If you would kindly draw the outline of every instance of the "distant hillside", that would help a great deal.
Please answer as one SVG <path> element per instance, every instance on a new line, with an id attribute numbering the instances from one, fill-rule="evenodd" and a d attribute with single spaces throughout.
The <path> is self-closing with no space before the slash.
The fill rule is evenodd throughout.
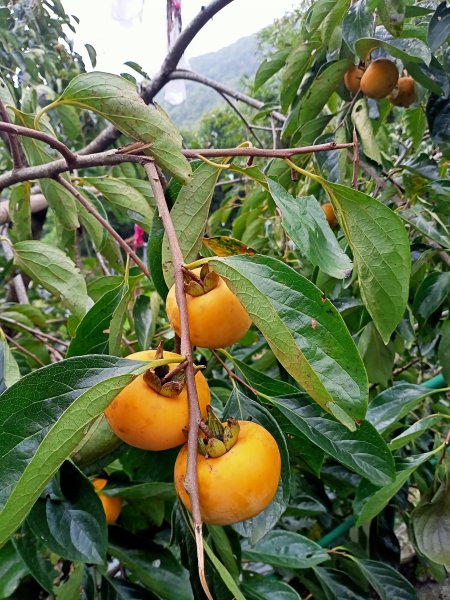
<path id="1" fill-rule="evenodd" d="M 253 77 L 259 64 L 257 53 L 257 36 L 255 34 L 240 39 L 231 45 L 218 51 L 190 59 L 190 66 L 192 70 L 224 84 L 235 89 L 239 89 L 239 83 L 243 75 Z M 194 128 L 203 114 L 226 103 L 219 94 L 203 85 L 195 82 L 186 81 L 187 100 L 178 106 L 170 106 L 164 99 L 164 90 L 155 98 L 169 114 L 178 127 L 188 129 Z"/>

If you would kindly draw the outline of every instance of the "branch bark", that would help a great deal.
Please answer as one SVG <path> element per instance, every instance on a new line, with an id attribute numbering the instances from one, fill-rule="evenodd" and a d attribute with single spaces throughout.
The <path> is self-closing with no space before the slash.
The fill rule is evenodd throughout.
<path id="1" fill-rule="evenodd" d="M 188 319 L 186 296 L 184 291 L 183 266 L 184 260 L 159 178 L 156 166 L 153 162 L 147 162 L 144 166 L 152 188 L 158 209 L 167 237 L 173 264 L 175 284 L 176 298 L 180 314 L 181 342 L 181 354 L 186 357 L 187 364 L 185 373 L 189 407 L 188 459 L 185 486 L 190 498 L 197 549 L 199 576 L 205 593 L 209 599 L 213 600 L 207 585 L 204 570 L 204 558 L 201 515 L 199 502 L 197 468 L 197 439 L 199 426 L 202 418 L 199 406 L 196 386 Z"/>
<path id="2" fill-rule="evenodd" d="M 23 165 L 21 149 L 18 141 L 16 137 L 9 132 L 8 138 L 11 156 L 12 157 L 14 169 L 20 169 Z M 5 125 L 10 125 L 10 121 L 8 113 L 5 106 L 0 99 L 0 115 Z"/>
<path id="3" fill-rule="evenodd" d="M 168 53 L 159 71 L 147 86 L 142 89 L 141 94 L 143 99 L 147 104 L 151 102 L 156 95 L 164 86 L 169 81 L 169 77 L 171 73 L 176 67 L 186 49 L 197 34 L 206 24 L 211 19 L 222 9 L 234 0 L 212 0 L 207 6 L 203 6 L 197 15 L 180 35 L 177 40 Z M 120 132 L 110 125 L 105 128 L 90 144 L 80 151 L 80 154 L 86 154 L 100 152 L 104 150 L 114 142 L 119 136 Z"/>

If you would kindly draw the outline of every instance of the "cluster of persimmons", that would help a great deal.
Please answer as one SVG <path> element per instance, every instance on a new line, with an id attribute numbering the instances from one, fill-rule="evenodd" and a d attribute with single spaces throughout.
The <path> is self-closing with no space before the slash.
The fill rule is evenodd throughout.
<path id="1" fill-rule="evenodd" d="M 217 418 L 210 404 L 210 392 L 208 384 L 200 369 L 195 367 L 195 380 L 202 419 L 198 432 L 198 449 L 197 466 L 200 512 L 205 523 L 220 525 L 227 525 L 251 518 L 263 511 L 274 498 L 280 478 L 281 462 L 279 449 L 273 436 L 262 426 L 252 421 L 229 419 L 224 422 Z M 190 497 L 184 485 L 187 468 L 187 448 L 186 439 L 189 421 L 189 405 L 185 379 L 186 362 L 179 363 L 180 354 L 164 351 L 161 344 L 156 350 L 148 350 L 132 354 L 127 358 L 136 360 L 177 359 L 174 363 L 149 369 L 137 377 L 119 393 L 105 411 L 106 418 L 113 432 L 122 440 L 131 446 L 151 451 L 162 451 L 183 445 L 175 462 L 174 475 L 175 488 L 183 504 L 191 511 Z M 237 298 L 222 279 L 205 265 L 192 271 L 184 269 L 184 282 L 191 342 L 193 346 L 214 349 L 232 345 L 243 337 L 251 325 L 251 319 Z M 167 296 L 166 307 L 167 316 L 176 334 L 180 335 L 180 314 L 173 285 Z M 115 523 L 120 513 L 122 499 L 99 493 L 108 523 Z M 106 479 L 95 479 L 94 486 L 98 492 L 106 485 Z"/>

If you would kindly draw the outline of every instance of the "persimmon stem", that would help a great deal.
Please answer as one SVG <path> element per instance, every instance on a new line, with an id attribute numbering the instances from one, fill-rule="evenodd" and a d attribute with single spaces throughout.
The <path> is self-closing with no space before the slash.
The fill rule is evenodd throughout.
<path id="1" fill-rule="evenodd" d="M 185 483 L 185 488 L 189 495 L 191 504 L 197 551 L 198 572 L 203 589 L 209 600 L 213 600 L 206 581 L 204 567 L 204 555 L 202 525 L 199 500 L 197 466 L 197 439 L 199 426 L 202 420 L 195 380 L 195 375 L 190 337 L 186 297 L 184 289 L 183 260 L 182 252 L 179 244 L 158 174 L 156 166 L 152 160 L 143 164 L 150 182 L 158 209 L 168 240 L 174 273 L 176 299 L 180 314 L 181 344 L 181 354 L 186 357 L 186 381 L 189 411 L 188 446 L 188 456 Z"/>

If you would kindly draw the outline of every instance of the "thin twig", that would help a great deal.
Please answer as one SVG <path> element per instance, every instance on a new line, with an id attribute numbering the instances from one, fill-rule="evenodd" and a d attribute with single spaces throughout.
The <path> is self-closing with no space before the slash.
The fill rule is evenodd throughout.
<path id="1" fill-rule="evenodd" d="M 412 366 L 417 363 L 423 360 L 423 358 L 421 357 L 415 357 L 415 358 L 411 360 L 407 363 L 401 367 L 399 367 L 393 370 L 392 375 L 396 376 L 402 373 L 407 370 Z"/>
<path id="2" fill-rule="evenodd" d="M 220 363 L 229 376 L 237 381 L 250 390 L 253 394 L 258 395 L 258 391 L 250 385 L 237 375 L 229 368 L 216 351 L 212 349 L 211 352 L 219 363 Z"/>
<path id="3" fill-rule="evenodd" d="M 19 142 L 16 137 L 12 134 L 13 132 L 9 131 L 8 139 L 10 147 L 11 155 L 13 162 L 13 169 L 16 170 L 22 168 L 23 166 L 22 156 L 20 147 Z M 7 110 L 3 102 L 0 99 L 0 115 L 3 122 L 4 123 L 0 123 L 0 130 L 8 132 L 8 130 L 3 128 L 3 126 L 11 125 L 11 124 Z"/>
<path id="4" fill-rule="evenodd" d="M 45 363 L 37 356 L 22 345 L 13 338 L 12 337 L 5 333 L 4 334 L 6 339 L 18 349 L 22 352 L 27 355 L 34 360 L 41 366 L 45 366 Z"/>
<path id="5" fill-rule="evenodd" d="M 349 148 L 353 148 L 353 142 L 349 143 L 338 144 L 334 141 L 328 143 L 301 147 L 277 149 L 273 149 L 250 147 L 229 148 L 187 149 L 181 151 L 186 158 L 196 158 L 200 155 L 207 157 L 255 157 L 280 158 L 282 159 L 291 158 L 297 155 L 319 152 L 324 152 Z"/>
<path id="6" fill-rule="evenodd" d="M 13 326 L 28 332 L 34 336 L 41 339 L 46 340 L 52 341 L 68 348 L 68 342 L 62 340 L 52 335 L 38 330 L 13 320 L 0 314 L 0 320 Z"/>
<path id="7" fill-rule="evenodd" d="M 272 141 L 273 149 L 276 149 L 277 147 L 277 132 L 274 119 L 272 115 L 270 115 L 271 128 L 272 136 Z"/>
<path id="8" fill-rule="evenodd" d="M 17 274 L 12 280 L 12 283 L 17 299 L 20 304 L 28 304 L 29 302 L 26 287 L 21 274 Z M 7 227 L 4 227 L 1 231 L 1 246 L 5 257 L 8 261 L 14 259 L 14 255 L 8 235 Z"/>
<path id="9" fill-rule="evenodd" d="M 54 179 L 74 196 L 79 203 L 91 214 L 95 217 L 98 222 L 105 228 L 118 243 L 123 250 L 132 258 L 146 276 L 150 278 L 150 273 L 147 267 L 143 262 L 136 254 L 133 250 L 125 241 L 114 229 L 105 218 L 96 211 L 96 210 L 76 188 L 64 178 L 59 175 Z"/>
<path id="10" fill-rule="evenodd" d="M 258 144 L 259 144 L 262 148 L 263 144 L 244 115 L 232 101 L 224 94 L 220 93 L 222 97 L 241 120 L 248 132 L 254 137 Z"/>
<path id="11" fill-rule="evenodd" d="M 161 219 L 168 239 L 174 272 L 176 298 L 180 315 L 181 343 L 181 354 L 186 357 L 186 380 L 189 410 L 188 456 L 185 488 L 189 495 L 191 504 L 197 550 L 198 566 L 199 575 L 202 586 L 209 600 L 213 600 L 208 587 L 205 576 L 202 525 L 199 500 L 197 468 L 197 439 L 199 426 L 202 418 L 199 406 L 196 386 L 191 343 L 190 338 L 186 296 L 184 289 L 184 280 L 182 268 L 184 261 L 182 254 L 155 164 L 148 161 L 144 166 L 150 182 Z"/>

